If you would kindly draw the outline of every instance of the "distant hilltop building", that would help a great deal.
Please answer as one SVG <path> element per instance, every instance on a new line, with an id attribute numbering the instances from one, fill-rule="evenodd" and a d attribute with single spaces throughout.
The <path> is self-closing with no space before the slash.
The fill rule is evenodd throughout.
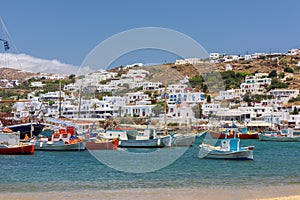
<path id="1" fill-rule="evenodd" d="M 182 59 L 176 60 L 175 65 L 179 65 L 192 64 L 196 64 L 203 63 L 203 61 L 199 58 L 189 58 L 185 59 Z"/>
<path id="2" fill-rule="evenodd" d="M 138 67 L 143 67 L 144 66 L 143 63 L 135 63 L 133 64 L 127 65 L 124 67 L 125 69 L 129 68 Z"/>
<path id="3" fill-rule="evenodd" d="M 288 55 L 295 55 L 300 54 L 300 49 L 290 49 L 292 50 L 288 50 Z"/>
<path id="4" fill-rule="evenodd" d="M 300 55 L 300 48 L 297 49 L 292 49 L 287 51 L 289 52 L 285 53 L 258 53 L 241 55 L 229 55 L 217 53 L 216 52 L 210 53 L 209 58 L 212 63 L 217 63 L 237 61 L 242 60 L 249 61 L 259 59 L 269 58 L 273 60 L 278 60 L 279 58 L 277 57 L 290 55 L 294 56 L 295 55 Z"/>

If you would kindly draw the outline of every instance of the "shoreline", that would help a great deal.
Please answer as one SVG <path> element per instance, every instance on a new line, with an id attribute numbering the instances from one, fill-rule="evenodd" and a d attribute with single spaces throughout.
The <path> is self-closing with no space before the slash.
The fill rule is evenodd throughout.
<path id="1" fill-rule="evenodd" d="M 63 200 L 76 199 L 84 200 L 97 199 L 105 199 L 110 200 L 116 199 L 129 200 L 133 199 L 144 200 L 152 199 L 173 200 L 199 200 L 197 199 L 206 200 L 231 200 L 236 199 L 240 200 L 244 199 L 255 200 L 300 200 L 300 190 L 299 185 L 294 185 L 292 186 L 270 186 L 256 187 L 258 186 L 250 187 L 226 187 L 214 186 L 199 188 L 147 188 L 116 190 L 100 190 L 68 191 L 34 192 L 0 192 L 0 199 L 25 200 L 35 200 L 48 198 L 46 200 L 59 199 Z"/>

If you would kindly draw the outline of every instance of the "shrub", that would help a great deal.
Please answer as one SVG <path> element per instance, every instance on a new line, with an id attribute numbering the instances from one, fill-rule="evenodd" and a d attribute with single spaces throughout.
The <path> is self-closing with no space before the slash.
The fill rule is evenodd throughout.
<path id="1" fill-rule="evenodd" d="M 290 73 L 294 73 L 294 70 L 292 68 L 288 67 L 287 66 L 284 70 L 284 72 Z"/>

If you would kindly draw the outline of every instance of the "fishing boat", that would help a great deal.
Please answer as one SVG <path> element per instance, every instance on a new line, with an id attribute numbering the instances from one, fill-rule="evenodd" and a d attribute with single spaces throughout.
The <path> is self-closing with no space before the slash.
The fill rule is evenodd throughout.
<path id="1" fill-rule="evenodd" d="M 20 140 L 20 135 L 18 132 L 14 132 L 7 128 L 5 128 L 1 131 L 0 132 L 0 154 L 11 155 L 19 155 L 34 154 L 34 146 L 33 144 L 25 143 L 21 143 Z"/>
<path id="2" fill-rule="evenodd" d="M 85 143 L 86 149 L 89 150 L 114 150 L 118 148 L 119 141 L 118 139 L 110 140 L 106 140 L 93 138 L 89 138 L 91 139 Z"/>
<path id="3" fill-rule="evenodd" d="M 236 137 L 242 139 L 259 139 L 258 132 L 248 132 L 244 133 L 238 132 Z M 210 131 L 210 134 L 212 138 L 217 139 L 223 139 L 227 137 L 228 138 L 234 138 L 234 135 L 232 134 L 227 135 L 227 133 L 225 131 L 221 132 Z"/>
<path id="4" fill-rule="evenodd" d="M 171 134 L 172 138 L 171 146 L 192 146 L 195 141 L 196 137 L 196 134 L 185 134 L 177 133 L 175 134 Z"/>
<path id="5" fill-rule="evenodd" d="M 253 154 L 254 146 L 242 147 L 240 147 L 240 139 L 235 137 L 233 138 L 229 138 L 221 139 L 221 145 L 219 146 L 214 146 L 207 144 L 202 143 L 200 146 L 200 150 L 199 155 L 200 158 L 206 158 L 223 159 L 227 159 L 248 160 L 253 160 Z M 236 135 L 236 133 L 233 134 Z"/>
<path id="6" fill-rule="evenodd" d="M 259 134 L 259 140 L 264 141 L 269 141 L 286 142 L 300 142 L 300 135 L 294 135 L 293 130 L 294 129 L 289 128 L 288 129 L 284 129 L 280 131 L 278 131 L 264 132 Z"/>
<path id="7" fill-rule="evenodd" d="M 226 131 L 229 129 L 229 130 L 233 128 L 234 129 L 236 129 L 236 137 L 242 139 L 258 139 L 258 132 L 256 132 L 248 131 L 247 127 L 237 127 L 234 123 L 230 126 L 227 126 L 222 128 L 221 131 L 218 132 L 214 131 L 210 131 L 210 134 L 212 138 L 216 139 L 233 138 L 234 138 L 234 134 L 233 133 L 229 131 L 230 132 Z"/>
<path id="8" fill-rule="evenodd" d="M 124 148 L 155 148 L 170 147 L 171 145 L 171 136 L 165 136 L 163 137 L 150 139 L 140 140 L 120 140 L 118 146 Z"/>
<path id="9" fill-rule="evenodd" d="M 60 127 L 58 132 L 53 133 L 50 140 L 49 139 L 48 137 L 40 137 L 38 140 L 34 141 L 35 145 L 35 150 L 54 151 L 81 151 L 85 150 L 85 142 L 84 142 L 76 136 L 74 131 L 74 127 L 66 126 L 68 127 Z"/>

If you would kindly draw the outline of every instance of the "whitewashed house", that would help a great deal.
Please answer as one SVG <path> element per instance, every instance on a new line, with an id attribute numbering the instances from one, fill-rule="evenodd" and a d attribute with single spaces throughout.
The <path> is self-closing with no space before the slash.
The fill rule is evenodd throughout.
<path id="1" fill-rule="evenodd" d="M 299 95 L 299 90 L 295 90 L 281 89 L 276 89 L 272 90 L 268 93 L 278 100 L 285 102 L 285 103 L 289 101 L 290 99 L 295 98 Z"/>
<path id="2" fill-rule="evenodd" d="M 167 92 L 170 93 L 182 93 L 186 92 L 186 88 L 188 88 L 188 85 L 184 84 L 171 84 L 167 86 Z M 162 88 L 162 92 L 164 89 L 165 88 Z"/>
<path id="3" fill-rule="evenodd" d="M 123 107 L 122 108 L 122 116 L 129 116 L 144 117 L 151 116 L 153 114 L 152 109 L 156 106 L 154 105 L 127 105 Z"/>
<path id="4" fill-rule="evenodd" d="M 262 94 L 265 90 L 271 83 L 272 79 L 270 78 L 264 77 L 264 74 L 263 74 L 258 73 L 253 76 L 246 76 L 245 78 L 245 82 L 240 85 L 241 90 L 243 90 L 240 92 L 246 93 L 246 92 L 254 94 Z"/>
<path id="5" fill-rule="evenodd" d="M 145 100 L 149 98 L 149 96 L 143 92 L 136 92 L 132 93 L 127 93 L 126 96 L 126 104 L 133 104 L 137 101 Z"/>
<path id="6" fill-rule="evenodd" d="M 63 100 L 64 99 L 67 97 L 65 93 L 66 92 L 61 91 L 61 92 L 59 91 L 55 91 L 57 92 L 49 92 L 45 94 L 39 94 L 39 98 L 42 100 L 59 100 L 60 96 Z"/>
<path id="7" fill-rule="evenodd" d="M 186 59 L 179 59 L 175 61 L 175 65 L 179 65 L 192 64 L 192 65 L 202 63 L 204 62 L 199 58 L 188 58 Z"/>
<path id="8" fill-rule="evenodd" d="M 288 121 L 288 124 L 291 128 L 292 127 L 296 129 L 300 129 L 300 114 L 296 115 L 290 115 L 290 117 Z"/>
<path id="9" fill-rule="evenodd" d="M 168 105 L 167 122 L 170 123 L 178 123 L 179 125 L 186 124 L 191 124 L 195 119 L 195 114 L 192 109 L 188 104 L 183 103 L 179 105 L 172 104 L 168 104 Z M 160 116 L 161 120 L 159 120 L 161 124 L 164 122 L 163 118 L 164 116 L 162 115 Z"/>
<path id="10" fill-rule="evenodd" d="M 220 104 L 210 103 L 204 103 L 206 104 L 202 104 L 202 112 L 204 116 L 215 115 L 221 107 L 220 108 Z"/>
<path id="11" fill-rule="evenodd" d="M 143 82 L 143 90 L 145 91 L 149 91 L 158 90 L 162 84 L 161 82 Z"/>
<path id="12" fill-rule="evenodd" d="M 205 96 L 203 92 L 186 92 L 182 93 L 178 92 L 180 93 L 170 93 L 169 96 L 168 100 L 168 104 L 178 104 L 182 102 L 188 103 L 189 104 L 193 104 L 200 103 L 204 102 L 205 98 Z"/>
<path id="13" fill-rule="evenodd" d="M 211 60 L 215 60 L 220 58 L 220 54 L 218 53 L 210 53 L 210 58 Z"/>
<path id="14" fill-rule="evenodd" d="M 47 85 L 42 83 L 43 82 L 31 82 L 31 87 L 41 88 L 45 85 Z"/>

